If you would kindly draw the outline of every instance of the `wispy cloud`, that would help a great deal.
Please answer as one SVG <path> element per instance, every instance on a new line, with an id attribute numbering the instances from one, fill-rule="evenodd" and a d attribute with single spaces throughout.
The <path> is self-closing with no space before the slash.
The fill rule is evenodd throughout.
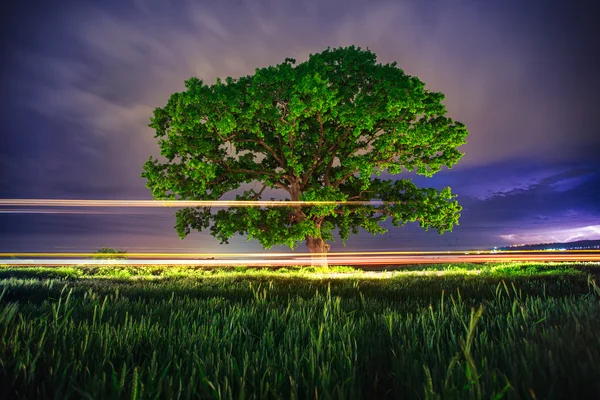
<path id="1" fill-rule="evenodd" d="M 170 94 L 183 89 L 184 80 L 195 75 L 211 83 L 218 76 L 237 76 L 252 73 L 254 68 L 280 62 L 286 57 L 305 59 L 308 53 L 320 51 L 325 47 L 355 44 L 373 49 L 384 62 L 396 60 L 409 73 L 421 77 L 431 89 L 445 92 L 450 115 L 468 124 L 471 134 L 462 165 L 481 165 L 533 152 L 539 156 L 552 154 L 549 149 L 565 145 L 565 117 L 568 111 L 553 109 L 552 99 L 544 94 L 535 73 L 539 51 L 527 46 L 490 15 L 484 15 L 462 3 L 428 8 L 405 2 L 377 2 L 369 5 L 359 2 L 334 2 L 336 6 L 320 7 L 314 2 L 239 2 L 235 8 L 214 3 L 184 2 L 168 9 L 156 2 L 138 3 L 125 11 L 111 3 L 70 11 L 64 18 L 73 21 L 63 33 L 64 44 L 52 45 L 75 48 L 44 55 L 34 52 L 26 53 L 21 59 L 36 71 L 41 64 L 48 72 L 40 78 L 27 75 L 30 96 L 26 102 L 44 116 L 81 130 L 71 150 L 109 159 L 113 170 L 121 169 L 120 179 L 138 181 L 139 164 L 157 149 L 146 126 L 153 107 L 165 105 Z M 102 155 L 93 153 L 98 137 L 108 144 Z"/>
<path id="2" fill-rule="evenodd" d="M 590 106 L 581 102 L 571 87 L 578 76 L 564 73 L 565 52 L 557 52 L 551 38 L 536 30 L 535 13 L 524 14 L 517 20 L 474 2 L 416 2 L 337 0 L 324 2 L 315 0 L 239 0 L 220 2 L 138 0 L 131 2 L 111 1 L 72 5 L 54 14 L 44 27 L 31 26 L 34 44 L 13 51 L 7 59 L 12 64 L 8 95 L 11 109 L 21 111 L 12 115 L 2 136 L 11 152 L 0 159 L 3 174 L 0 187 L 15 196 L 91 198 L 150 198 L 140 174 L 143 162 L 158 151 L 151 129 L 147 127 L 153 108 L 165 105 L 171 93 L 183 90 L 183 82 L 193 75 L 212 83 L 217 76 L 240 76 L 291 57 L 301 60 L 325 48 L 354 44 L 374 50 L 382 62 L 396 61 L 407 73 L 421 77 L 430 89 L 444 92 L 450 116 L 467 124 L 471 134 L 462 150 L 467 154 L 455 169 L 438 180 L 450 184 L 465 203 L 465 213 L 457 235 L 467 235 L 484 226 L 511 226 L 534 214 L 538 218 L 556 218 L 565 203 L 589 220 L 600 213 L 593 205 L 594 176 L 571 168 L 557 168 L 555 164 L 575 165 L 579 150 L 597 142 L 592 131 L 580 129 L 578 124 Z M 510 166 L 528 159 L 527 165 L 540 164 L 540 168 Z M 487 230 L 487 234 L 497 237 L 500 233 Z M 170 219 L 163 225 L 170 230 Z"/>

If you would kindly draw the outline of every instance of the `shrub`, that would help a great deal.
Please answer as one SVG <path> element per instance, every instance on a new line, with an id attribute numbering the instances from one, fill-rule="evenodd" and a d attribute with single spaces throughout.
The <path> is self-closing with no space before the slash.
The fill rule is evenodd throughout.
<path id="1" fill-rule="evenodd" d="M 103 247 L 95 253 L 92 257 L 92 259 L 127 259 L 126 252 L 128 251 L 124 250 L 121 250 Z"/>

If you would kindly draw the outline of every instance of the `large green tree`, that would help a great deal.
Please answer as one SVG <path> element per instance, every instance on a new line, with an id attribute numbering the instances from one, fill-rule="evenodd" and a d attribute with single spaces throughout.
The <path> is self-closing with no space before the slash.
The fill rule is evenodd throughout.
<path id="1" fill-rule="evenodd" d="M 387 232 L 381 223 L 390 217 L 394 227 L 417 220 L 424 229 L 433 228 L 439 232 L 450 231 L 458 221 L 461 208 L 449 189 L 419 188 L 407 179 L 379 179 L 380 174 L 391 177 L 407 170 L 430 177 L 444 166 L 451 167 L 463 156 L 457 148 L 464 143 L 468 132 L 463 124 L 446 117 L 443 94 L 429 91 L 418 78 L 407 75 L 393 63 L 377 64 L 374 52 L 353 47 L 326 50 L 301 63 L 289 58 L 279 65 L 257 69 L 253 75 L 235 79 L 231 78 L 208 85 L 198 78 L 188 79 L 185 92 L 173 94 L 165 107 L 156 109 L 150 125 L 155 130 L 164 160 L 150 159 L 144 166 L 143 175 L 154 197 L 160 199 L 217 200 L 227 193 L 238 190 L 239 200 L 260 200 L 266 188 L 282 189 L 289 200 L 384 201 L 379 205 L 344 205 L 221 209 L 214 214 L 209 208 L 185 208 L 176 212 L 176 230 L 182 238 L 194 230 L 209 230 L 223 244 L 236 234 L 257 240 L 266 248 L 283 244 L 293 248 L 304 241 L 311 253 L 325 253 L 336 229 L 343 241 L 361 228 L 373 234 Z M 240 185 L 259 182 L 261 190 L 240 190 Z"/>

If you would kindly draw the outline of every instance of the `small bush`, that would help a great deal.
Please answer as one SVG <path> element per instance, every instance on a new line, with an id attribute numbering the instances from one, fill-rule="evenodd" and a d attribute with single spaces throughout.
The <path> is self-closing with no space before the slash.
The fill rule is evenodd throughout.
<path id="1" fill-rule="evenodd" d="M 121 250 L 103 247 L 95 253 L 92 257 L 92 259 L 102 259 L 106 260 L 107 259 L 113 260 L 118 259 L 127 259 L 126 250 Z"/>

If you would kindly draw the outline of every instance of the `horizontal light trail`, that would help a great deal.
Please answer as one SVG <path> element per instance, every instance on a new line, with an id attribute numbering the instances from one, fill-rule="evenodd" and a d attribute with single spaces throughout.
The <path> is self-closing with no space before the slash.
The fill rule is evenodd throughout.
<path id="1" fill-rule="evenodd" d="M 214 207 L 218 208 L 241 207 L 281 207 L 300 206 L 353 205 L 378 205 L 391 204 L 394 202 L 374 201 L 310 201 L 258 200 L 254 201 L 250 200 L 193 200 L 93 200 L 48 199 L 47 199 L 0 199 L 0 206 L 5 207 L 13 207 L 17 206 L 24 207 L 128 207 L 169 207 L 173 208 L 196 207 Z"/>
<path id="2" fill-rule="evenodd" d="M 287 253 L 155 253 L 151 252 L 141 253 L 103 253 L 59 252 L 10 252 L 0 253 L 0 258 L 8 258 L 12 257 L 21 258 L 55 258 L 59 257 L 68 258 L 75 258 L 108 257 L 121 256 L 130 259 L 160 259 L 164 258 L 177 259 L 212 258 L 277 258 L 316 257 L 326 256 L 330 258 L 353 256 L 365 256 L 370 257 L 374 256 L 417 255 L 487 255 L 520 254 L 524 253 L 531 254 L 538 254 L 543 257 L 545 254 L 552 255 L 559 253 L 588 253 L 600 255 L 600 250 L 511 250 L 507 251 L 487 250 L 474 250 L 470 251 L 366 251 L 344 252 L 316 253 L 303 252 Z"/>
<path id="3" fill-rule="evenodd" d="M 476 262 L 536 261 L 541 262 L 549 261 L 556 262 L 562 261 L 579 262 L 600 262 L 600 254 L 566 254 L 508 255 L 467 255 L 421 256 L 403 256 L 341 257 L 329 260 L 329 265 L 373 266 L 380 265 L 404 265 Z M 8 260 L 10 265 L 35 266 L 97 265 L 177 265 L 200 266 L 239 266 L 266 267 L 305 266 L 312 265 L 316 261 L 308 257 L 299 257 L 286 259 L 251 259 L 229 260 L 224 259 L 216 260 L 195 260 L 165 259 L 133 260 L 129 259 L 117 260 L 64 259 L 32 259 Z"/>
<path id="4" fill-rule="evenodd" d="M 123 212 L 100 211 L 94 210 L 75 210 L 53 209 L 0 209 L 0 214 L 74 214 L 97 215 L 132 215 L 131 213 Z"/>

